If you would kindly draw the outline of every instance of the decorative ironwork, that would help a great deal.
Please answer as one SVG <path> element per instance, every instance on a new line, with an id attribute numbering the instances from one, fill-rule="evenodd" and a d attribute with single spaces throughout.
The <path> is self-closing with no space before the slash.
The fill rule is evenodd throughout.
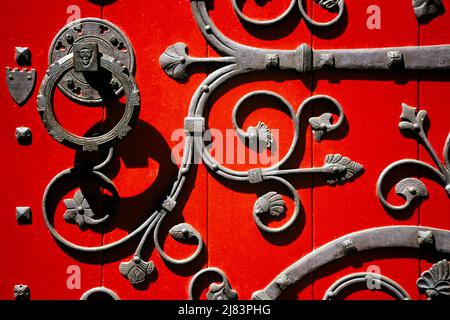
<path id="1" fill-rule="evenodd" d="M 14 286 L 14 299 L 17 301 L 27 301 L 31 299 L 31 293 L 30 289 L 27 285 L 21 284 Z"/>
<path id="2" fill-rule="evenodd" d="M 433 248 L 435 244 L 434 240 L 434 236 L 432 231 L 418 231 L 418 242 L 420 247 L 427 248 Z"/>
<path id="3" fill-rule="evenodd" d="M 141 253 L 148 237 L 153 234 L 154 246 L 165 261 L 175 264 L 186 264 L 195 259 L 202 250 L 203 244 L 200 234 L 190 225 L 182 224 L 172 228 L 169 233 L 177 240 L 198 239 L 197 251 L 186 259 L 178 260 L 169 257 L 159 243 L 158 238 L 160 227 L 165 217 L 173 211 L 190 169 L 195 153 L 201 155 L 204 163 L 214 174 L 228 179 L 255 184 L 268 180 L 280 183 L 289 189 L 295 202 L 295 211 L 289 221 L 279 228 L 271 228 L 262 224 L 254 215 L 258 227 L 267 232 L 281 232 L 290 227 L 298 216 L 301 205 L 297 191 L 283 176 L 293 174 L 324 174 L 329 184 L 343 183 L 356 177 L 362 170 L 362 166 L 344 155 L 332 154 L 327 156 L 321 168 L 277 169 L 291 157 L 299 139 L 299 121 L 306 106 L 319 99 L 329 101 L 338 112 L 338 119 L 333 124 L 331 112 L 309 119 L 315 139 L 319 141 L 342 125 L 344 118 L 343 108 L 334 98 L 322 95 L 310 97 L 303 102 L 297 111 L 282 97 L 275 93 L 267 91 L 254 91 L 240 99 L 233 111 L 232 122 L 237 133 L 244 142 L 250 140 L 261 142 L 268 148 L 272 147 L 273 139 L 271 128 L 261 122 L 245 130 L 239 127 L 236 120 L 236 114 L 245 100 L 253 96 L 275 97 L 287 111 L 294 125 L 295 133 L 289 151 L 281 161 L 269 168 L 257 168 L 243 172 L 228 169 L 216 161 L 205 147 L 202 136 L 207 124 L 206 113 L 210 96 L 227 81 L 239 75 L 270 70 L 294 70 L 302 74 L 322 69 L 333 70 L 450 70 L 450 64 L 446 57 L 450 55 L 450 45 L 413 47 L 357 49 L 315 50 L 304 43 L 293 50 L 280 50 L 256 48 L 240 44 L 224 36 L 213 23 L 209 15 L 206 0 L 190 0 L 194 17 L 206 41 L 223 56 L 212 58 L 199 58 L 188 56 L 185 43 L 177 43 L 168 47 L 160 58 L 160 66 L 172 79 L 183 80 L 188 77 L 187 68 L 193 64 L 213 64 L 220 67 L 209 75 L 194 93 L 184 124 L 186 135 L 183 159 L 177 178 L 160 209 L 150 214 L 146 221 L 126 236 L 112 243 L 96 247 L 79 246 L 60 236 L 50 222 L 46 204 L 48 195 L 55 181 L 67 175 L 89 174 L 95 176 L 117 193 L 112 181 L 100 172 L 111 160 L 113 152 L 112 147 L 107 159 L 100 165 L 84 170 L 78 168 L 68 169 L 60 173 L 50 182 L 44 194 L 43 207 L 45 223 L 55 239 L 70 248 L 84 252 L 99 252 L 114 248 L 143 232 L 140 242 L 131 261 L 120 263 L 120 271 L 133 285 L 142 282 L 154 271 L 153 261 L 143 261 Z M 115 144 L 131 130 L 139 103 L 139 93 L 133 76 L 134 58 L 131 45 L 118 28 L 103 20 L 89 18 L 74 22 L 63 29 L 54 40 L 50 53 L 51 66 L 43 83 L 38 100 L 38 109 L 50 134 L 59 142 L 73 148 L 78 148 L 88 151 L 96 151 Z M 78 101 L 88 103 L 101 102 L 102 98 L 95 89 L 81 78 L 85 74 L 72 71 L 76 61 L 89 65 L 96 49 L 85 47 L 88 42 L 97 43 L 100 54 L 100 67 L 113 73 L 114 90 L 118 95 L 121 84 L 127 96 L 127 109 L 120 123 L 110 132 L 100 137 L 86 138 L 76 137 L 67 132 L 57 123 L 52 111 L 51 92 L 56 85 L 68 96 Z M 432 230 L 436 251 L 449 252 L 449 232 L 443 230 L 413 227 L 387 227 L 362 231 L 337 240 L 311 254 L 286 271 L 262 292 L 255 293 L 254 298 L 276 298 L 280 293 L 307 273 L 330 261 L 348 254 L 380 247 L 419 247 L 418 232 Z M 204 269 L 193 277 L 189 289 L 191 299 L 194 281 L 204 272 L 213 271 L 222 276 L 222 284 L 209 287 L 208 299 L 229 299 L 237 297 L 236 291 L 232 290 L 225 275 L 220 269 Z M 341 17 L 345 8 L 344 1 L 320 0 L 319 4 L 326 8 L 339 7 L 339 13 L 331 22 L 319 23 L 309 18 L 303 8 L 302 0 L 298 0 L 299 9 L 306 21 L 315 26 L 326 26 L 337 22 Z M 259 21 L 248 18 L 251 24 L 272 24 L 284 18 L 296 4 L 293 0 L 288 11 L 272 21 Z M 84 45 L 84 52 L 78 57 L 74 57 L 73 48 L 78 41 Z M 258 211 L 265 208 L 260 200 L 255 206 Z M 242 19 L 246 20 L 239 8 L 235 5 L 236 12 Z M 269 214 L 273 208 L 269 202 Z"/>
<path id="4" fill-rule="evenodd" d="M 212 267 L 210 268 L 204 269 L 200 271 L 192 277 L 189 287 L 188 291 L 189 299 L 194 301 L 194 296 L 193 292 L 194 286 L 198 278 L 202 275 L 209 273 L 216 273 L 222 278 L 222 282 L 218 284 L 217 283 L 213 283 L 209 286 L 209 290 L 206 294 L 208 300 L 238 300 L 238 295 L 236 291 L 232 289 L 230 285 L 227 277 L 225 273 L 218 268 Z"/>
<path id="5" fill-rule="evenodd" d="M 21 145 L 30 145 L 32 141 L 32 134 L 31 129 L 27 127 L 22 126 L 16 128 L 15 135 L 17 142 Z"/>
<path id="6" fill-rule="evenodd" d="M 184 163 L 170 193 L 162 204 L 161 209 L 151 214 L 146 221 L 125 237 L 109 244 L 95 247 L 80 246 L 67 240 L 58 233 L 51 222 L 47 206 L 48 197 L 55 183 L 65 177 L 73 177 L 92 176 L 100 180 L 103 186 L 111 192 L 116 203 L 120 196 L 112 181 L 101 172 L 113 159 L 113 145 L 118 143 L 132 129 L 140 104 L 139 90 L 132 74 L 134 66 L 134 57 L 131 45 L 118 28 L 103 20 L 88 18 L 73 22 L 64 28 L 55 39 L 50 52 L 51 65 L 42 83 L 38 100 L 38 110 L 51 136 L 57 141 L 69 147 L 86 151 L 95 151 L 110 147 L 107 158 L 101 164 L 92 167 L 84 166 L 67 169 L 59 173 L 48 185 L 44 193 L 43 202 L 44 220 L 49 230 L 56 240 L 70 248 L 84 252 L 100 252 L 119 246 L 144 231 L 140 242 L 131 261 L 120 263 L 119 271 L 134 285 L 145 281 L 155 268 L 153 261 L 146 262 L 140 256 L 149 235 L 153 232 L 155 247 L 163 259 L 170 263 L 179 265 L 189 263 L 199 255 L 203 247 L 201 235 L 191 226 L 186 224 L 178 225 L 171 229 L 171 235 L 180 240 L 196 238 L 198 242 L 197 249 L 191 256 L 185 259 L 173 259 L 165 253 L 159 242 L 159 230 L 164 218 L 176 207 L 176 201 L 185 182 L 185 175 L 189 171 L 190 163 Z M 96 71 L 97 47 L 99 51 L 98 60 L 100 69 L 105 69 L 113 74 L 113 78 L 120 82 L 127 97 L 127 107 L 121 120 L 109 133 L 89 138 L 76 136 L 68 132 L 56 121 L 51 103 L 51 96 L 56 85 L 64 92 L 76 100 L 82 102 L 99 102 L 96 91 L 88 85 L 84 87 L 88 100 L 78 99 L 67 92 L 64 82 L 68 73 L 70 77 Z M 103 223 L 109 218 L 109 214 L 98 220 L 93 219 L 93 211 L 80 189 L 72 199 L 65 199 L 64 202 L 67 209 L 64 215 L 65 220 L 74 220 L 79 226 Z M 187 118 L 187 129 L 190 125 L 194 133 L 198 129 L 199 121 L 194 116 L 191 124 Z M 58 47 L 64 43 L 73 47 L 72 53 L 61 51 Z M 106 34 L 113 49 L 102 40 Z M 69 72 L 76 67 L 84 73 Z M 120 57 L 120 64 L 115 57 Z M 123 89 L 116 89 L 117 93 Z"/>
<path id="7" fill-rule="evenodd" d="M 421 291 L 425 293 L 429 300 L 444 299 L 450 299 L 450 265 L 447 260 L 443 260 L 431 266 L 432 268 L 422 273 L 421 277 L 417 280 L 417 285 Z"/>
<path id="8" fill-rule="evenodd" d="M 348 275 L 340 279 L 333 284 L 327 291 L 324 296 L 323 300 L 332 300 L 336 298 L 338 294 L 348 287 L 363 283 L 369 284 L 373 291 L 375 289 L 380 290 L 385 289 L 391 293 L 400 300 L 412 300 L 406 291 L 406 290 L 397 283 L 384 275 L 366 272 L 361 273 L 356 273 Z"/>
<path id="9" fill-rule="evenodd" d="M 154 271 L 155 267 L 153 262 L 147 262 L 143 261 L 140 257 L 136 255 L 130 262 L 124 262 L 120 263 L 120 267 L 119 268 L 120 272 L 123 276 L 127 277 L 131 284 L 135 285 L 145 281 L 146 277 Z"/>
<path id="10" fill-rule="evenodd" d="M 102 19 L 92 18 L 84 18 L 73 22 L 67 25 L 58 32 L 51 45 L 49 53 L 49 66 L 67 56 L 77 52 L 77 48 L 84 47 L 91 45 L 97 45 L 100 52 L 120 62 L 130 74 L 134 74 L 135 64 L 135 59 L 134 50 L 127 36 L 116 26 L 110 22 Z M 91 104 L 103 102 L 103 98 L 98 86 L 93 86 L 90 75 L 74 71 L 78 68 L 76 68 L 62 75 L 57 84 L 60 90 L 68 97 L 78 102 Z M 114 73 L 108 83 L 101 85 L 103 91 L 108 89 L 116 95 L 122 94 L 124 83 Z M 84 52 L 89 53 L 90 49 Z"/>
<path id="11" fill-rule="evenodd" d="M 35 85 L 36 79 L 36 70 L 34 69 L 29 70 L 26 68 L 20 70 L 17 68 L 10 69 L 12 68 L 6 67 L 6 81 L 9 93 L 18 106 L 23 106 L 30 97 L 33 91 Z"/>
<path id="12" fill-rule="evenodd" d="M 406 209 L 416 200 L 421 200 L 428 197 L 428 192 L 425 185 L 419 180 L 415 178 L 405 178 L 398 183 L 395 188 L 396 193 L 401 196 L 407 201 L 402 205 L 393 205 L 387 201 L 382 191 L 382 187 L 386 178 L 393 170 L 403 166 L 412 165 L 423 168 L 432 173 L 439 178 L 439 181 L 444 187 L 450 197 L 450 163 L 449 159 L 450 141 L 450 134 L 448 135 L 444 150 L 444 164 L 441 160 L 428 139 L 424 126 L 424 122 L 428 114 L 426 110 L 421 110 L 417 112 L 416 109 L 403 103 L 403 111 L 401 115 L 401 121 L 399 125 L 400 130 L 411 132 L 414 136 L 425 148 L 435 163 L 436 168 L 424 162 L 413 159 L 404 159 L 393 163 L 383 170 L 379 178 L 377 184 L 377 194 L 382 204 L 391 210 L 400 211 Z"/>
<path id="13" fill-rule="evenodd" d="M 21 66 L 27 66 L 31 65 L 31 50 L 27 47 L 16 47 L 15 50 L 15 59 L 18 65 Z"/>
<path id="14" fill-rule="evenodd" d="M 288 8 L 281 14 L 277 17 L 272 19 L 264 20 L 257 19 L 253 19 L 243 13 L 239 4 L 237 0 L 232 0 L 233 7 L 235 11 L 239 18 L 248 23 L 259 25 L 269 25 L 274 24 L 279 22 L 289 15 L 294 8 L 295 8 L 296 2 L 302 16 L 307 22 L 313 26 L 317 27 L 321 27 L 330 26 L 334 24 L 340 20 L 344 12 L 345 8 L 345 4 L 344 0 L 313 0 L 322 7 L 329 10 L 338 7 L 338 12 L 337 16 L 328 22 L 318 22 L 310 18 L 306 12 L 303 6 L 303 0 L 292 0 Z"/>
<path id="15" fill-rule="evenodd" d="M 127 97 L 125 111 L 118 124 L 108 132 L 102 135 L 94 137 L 81 137 L 70 132 L 64 129 L 56 119 L 53 109 L 52 96 L 54 88 L 68 71 L 74 68 L 74 62 L 73 53 L 65 56 L 50 66 L 45 77 L 42 82 L 38 98 L 38 111 L 50 135 L 56 140 L 72 148 L 78 148 L 84 151 L 95 151 L 104 146 L 109 146 L 123 139 L 131 129 L 140 107 L 140 94 L 134 78 L 126 67 L 114 58 L 104 54 L 100 59 L 100 63 L 101 67 L 111 72 L 118 80 L 122 85 L 125 93 Z"/>
<path id="16" fill-rule="evenodd" d="M 89 290 L 84 293 L 80 298 L 80 300 L 91 300 L 93 296 L 98 295 L 99 295 L 115 300 L 121 300 L 119 296 L 113 291 L 112 290 L 105 287 L 97 287 Z"/>
<path id="17" fill-rule="evenodd" d="M 348 239 L 352 239 L 353 246 L 355 251 L 360 252 L 376 249 L 391 248 L 413 248 L 420 249 L 421 247 L 417 239 L 418 233 L 428 231 L 434 233 L 435 249 L 439 252 L 450 254 L 450 231 L 425 227 L 411 226 L 389 226 L 364 230 L 349 234 L 328 243 L 308 254 L 286 269 L 271 282 L 265 289 L 253 293 L 253 299 L 264 300 L 272 300 L 276 299 L 288 288 L 312 272 L 327 264 L 343 257 L 347 254 L 346 250 L 342 250 L 342 243 L 348 243 Z"/>
<path id="18" fill-rule="evenodd" d="M 412 0 L 414 11 L 416 17 L 419 22 L 425 22 L 430 20 L 436 17 L 441 14 L 445 11 L 444 6 L 441 0 Z"/>
<path id="19" fill-rule="evenodd" d="M 67 209 L 64 215 L 64 219 L 67 221 L 73 221 L 78 224 L 79 227 L 81 227 L 85 224 L 94 225 L 102 223 L 110 217 L 108 215 L 101 219 L 97 220 L 93 219 L 94 213 L 91 208 L 87 200 L 79 189 L 75 194 L 74 199 L 65 199 L 64 202 L 65 206 Z"/>
<path id="20" fill-rule="evenodd" d="M 16 220 L 17 220 L 19 224 L 23 225 L 24 224 L 31 224 L 32 220 L 32 212 L 30 207 L 16 207 Z"/>

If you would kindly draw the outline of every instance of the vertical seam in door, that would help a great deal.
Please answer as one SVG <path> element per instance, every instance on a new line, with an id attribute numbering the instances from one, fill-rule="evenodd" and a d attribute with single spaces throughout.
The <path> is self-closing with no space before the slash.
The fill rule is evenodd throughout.
<path id="1" fill-rule="evenodd" d="M 421 105 L 420 107 L 421 97 L 420 91 L 421 89 L 421 71 L 419 71 L 417 79 L 417 107 L 419 111 L 421 107 Z M 421 273 L 421 271 L 422 255 L 420 251 L 419 250 L 418 263 L 418 271 L 417 278 L 419 278 Z M 421 205 L 419 202 L 418 208 L 418 212 L 417 225 L 420 226 L 421 220 Z M 421 26 L 419 23 L 418 28 L 418 38 L 417 45 L 420 46 L 421 44 Z M 417 142 L 417 160 L 421 161 L 420 160 L 420 144 L 418 140 Z M 421 300 L 421 296 L 419 294 L 419 300 Z M 419 171 L 419 178 L 420 176 L 420 169 Z"/>
<path id="2" fill-rule="evenodd" d="M 314 249 L 314 175 L 311 175 L 311 179 L 310 181 L 311 185 L 310 194 L 311 230 L 311 251 L 315 250 Z M 310 136 L 310 167 L 314 167 L 314 141 L 312 133 Z M 314 72 L 311 72 L 309 82 L 310 96 L 314 95 L 313 94 L 314 88 Z M 311 292 L 313 301 L 315 298 L 315 286 L 314 288 L 315 280 L 315 272 L 312 272 L 311 276 L 312 290 Z M 310 42 L 311 48 L 314 48 L 314 37 L 312 31 L 310 31 Z M 314 1 L 310 0 L 309 6 L 310 6 L 312 13 L 312 19 L 314 19 L 314 11 L 313 2 Z"/>
<path id="3" fill-rule="evenodd" d="M 209 182 L 210 176 L 208 171 L 205 167 L 206 193 L 206 240 L 205 247 L 209 249 L 209 227 L 210 229 L 209 220 L 210 209 L 209 192 Z M 205 47 L 205 54 L 208 59 L 209 57 L 209 53 L 210 47 L 206 39 L 202 35 L 202 41 L 204 41 Z M 206 267 L 209 268 L 210 266 L 210 256 L 205 248 L 206 252 Z M 208 285 L 210 279 L 210 275 L 208 273 L 206 278 L 205 276 L 205 283 L 204 288 Z M 207 115 L 210 109 L 209 99 L 207 105 L 207 110 L 205 115 L 205 119 L 209 119 Z M 206 64 L 206 75 L 208 76 L 210 72 L 209 64 Z M 197 167 L 197 175 L 199 169 Z M 195 151 L 195 145 L 194 148 Z"/>

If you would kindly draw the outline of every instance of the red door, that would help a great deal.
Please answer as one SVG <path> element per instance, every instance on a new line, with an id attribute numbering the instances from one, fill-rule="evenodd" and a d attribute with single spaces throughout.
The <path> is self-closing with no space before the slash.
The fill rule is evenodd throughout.
<path id="1" fill-rule="evenodd" d="M 96 291 L 121 299 L 177 299 L 226 297 L 244 299 L 423 299 L 446 295 L 434 285 L 440 281 L 449 282 L 447 257 L 450 252 L 449 186 L 450 180 L 447 95 L 450 46 L 450 18 L 432 1 L 424 0 L 415 12 L 410 0 L 342 1 L 256 1 L 157 1 L 131 0 L 93 1 L 48 1 L 4 2 L 0 16 L 3 47 L 0 56 L 7 70 L 4 84 L 0 86 L 3 117 L 0 137 L 4 152 L 1 174 L 3 213 L 1 231 L 0 300 L 29 297 L 34 300 L 91 298 Z M 213 281 L 224 285 L 207 289 Z"/>

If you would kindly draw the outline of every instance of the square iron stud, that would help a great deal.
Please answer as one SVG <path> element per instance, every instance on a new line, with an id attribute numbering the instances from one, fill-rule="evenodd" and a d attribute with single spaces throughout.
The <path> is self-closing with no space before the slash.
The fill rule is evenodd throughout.
<path id="1" fill-rule="evenodd" d="M 30 145 L 32 141 L 32 133 L 30 128 L 21 126 L 22 127 L 17 127 L 16 130 L 15 135 L 16 139 L 20 145 Z"/>
<path id="2" fill-rule="evenodd" d="M 433 231 L 429 231 L 423 230 L 425 231 L 419 230 L 418 233 L 418 242 L 419 246 L 423 248 L 426 247 L 433 247 L 434 245 L 434 236 L 432 232 Z"/>
<path id="3" fill-rule="evenodd" d="M 96 43 L 78 43 L 74 45 L 74 68 L 75 72 L 94 72 L 98 71 L 99 67 L 99 63 L 98 46 Z"/>
<path id="4" fill-rule="evenodd" d="M 31 65 L 31 52 L 29 48 L 27 47 L 16 47 L 15 50 L 15 57 L 16 61 L 19 66 L 27 66 Z"/>
<path id="5" fill-rule="evenodd" d="M 30 297 L 31 293 L 29 287 L 26 285 L 20 284 L 14 286 L 14 299 L 18 301 L 26 301 L 30 300 Z"/>
<path id="6" fill-rule="evenodd" d="M 16 207 L 16 220 L 17 220 L 19 224 L 31 224 L 32 220 L 32 212 L 30 207 Z"/>

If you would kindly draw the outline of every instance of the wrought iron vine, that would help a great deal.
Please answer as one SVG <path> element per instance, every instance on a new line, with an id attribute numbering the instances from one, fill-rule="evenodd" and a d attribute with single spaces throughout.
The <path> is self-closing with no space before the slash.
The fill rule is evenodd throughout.
<path id="1" fill-rule="evenodd" d="M 291 218 L 280 228 L 272 228 L 262 223 L 260 216 L 266 214 L 278 217 L 284 210 L 284 200 L 274 190 L 259 198 L 254 205 L 253 217 L 257 226 L 265 232 L 276 233 L 284 231 L 292 225 L 298 217 L 301 205 L 298 193 L 285 176 L 295 174 L 321 174 L 326 176 L 329 184 L 341 184 L 358 176 L 364 167 L 346 156 L 331 154 L 326 157 L 323 166 L 318 168 L 280 169 L 292 155 L 300 137 L 299 124 L 304 108 L 312 102 L 327 99 L 338 111 L 338 120 L 332 124 L 332 113 L 326 113 L 309 119 L 315 140 L 319 141 L 328 133 L 339 128 L 344 120 L 344 110 L 336 99 L 323 95 L 312 96 L 304 101 L 297 111 L 281 96 L 271 91 L 254 91 L 241 98 L 234 108 L 231 121 L 236 132 L 243 142 L 255 140 L 270 148 L 273 141 L 271 129 L 262 122 L 246 130 L 238 126 L 237 114 L 247 99 L 257 96 L 270 97 L 279 101 L 292 120 L 295 132 L 288 152 L 278 163 L 268 168 L 259 168 L 246 171 L 231 170 L 214 159 L 205 146 L 202 136 L 207 126 L 206 114 L 209 98 L 226 82 L 235 77 L 249 73 L 273 70 L 294 70 L 302 74 L 322 69 L 333 70 L 449 70 L 450 65 L 445 57 L 450 56 L 450 45 L 369 49 L 315 50 L 305 43 L 294 50 L 280 50 L 249 47 L 231 40 L 221 33 L 210 18 L 206 0 L 190 0 L 193 15 L 206 41 L 223 56 L 211 58 L 190 57 L 187 53 L 187 47 L 183 42 L 170 45 L 160 57 L 160 65 L 169 76 L 177 80 L 188 78 L 187 67 L 195 63 L 221 65 L 205 79 L 193 95 L 184 124 L 186 135 L 183 158 L 177 177 L 160 209 L 150 214 L 146 221 L 126 236 L 116 242 L 96 247 L 79 246 L 62 237 L 52 225 L 47 206 L 48 195 L 57 180 L 67 176 L 91 175 L 101 180 L 118 201 L 119 196 L 114 184 L 102 171 L 112 160 L 115 145 L 121 141 L 132 128 L 140 107 L 139 91 L 133 76 L 134 58 L 132 47 L 125 35 L 115 26 L 103 20 L 89 18 L 76 21 L 63 29 L 56 37 L 50 52 L 50 66 L 42 83 L 38 98 L 38 110 L 49 133 L 56 140 L 71 148 L 92 151 L 110 150 L 106 160 L 97 166 L 81 166 L 62 171 L 47 186 L 43 200 L 43 211 L 46 225 L 56 240 L 73 249 L 85 252 L 99 252 L 115 248 L 141 233 L 142 237 L 131 261 L 120 263 L 119 271 L 133 284 L 141 283 L 155 270 L 154 262 L 143 260 L 142 251 L 148 237 L 152 236 L 155 247 L 162 258 L 169 263 L 181 265 L 191 262 L 199 255 L 203 247 L 202 236 L 190 225 L 185 223 L 174 226 L 169 232 L 174 239 L 181 241 L 195 238 L 198 243 L 196 252 L 184 259 L 174 259 L 165 253 L 159 242 L 160 227 L 165 218 L 174 210 L 189 173 L 195 154 L 201 155 L 204 164 L 216 175 L 227 179 L 254 184 L 267 180 L 277 182 L 289 189 L 295 204 L 295 210 Z M 438 251 L 450 253 L 450 237 L 448 231 L 416 227 L 384 227 L 352 234 L 331 243 L 305 257 L 284 272 L 265 289 L 253 295 L 258 299 L 275 299 L 289 286 L 320 266 L 337 258 L 354 252 L 377 248 L 400 247 L 418 247 L 431 241 Z M 78 102 L 95 103 L 102 101 L 98 92 L 83 84 L 80 74 L 97 71 L 101 68 L 112 73 L 111 87 L 116 95 L 123 91 L 127 97 L 126 112 L 117 125 L 108 133 L 95 137 L 78 137 L 65 130 L 58 122 L 53 113 L 52 95 L 57 84 L 65 94 Z M 445 152 L 445 166 L 438 160 L 423 131 L 423 119 L 425 115 L 422 111 L 415 115 L 414 110 L 405 106 L 401 128 L 415 130 L 437 164 L 439 171 L 426 164 L 413 162 L 433 170 L 448 187 L 450 178 L 447 141 Z M 296 1 L 303 17 L 311 25 L 321 27 L 337 23 L 345 9 L 344 0 L 315 0 L 324 8 L 338 7 L 337 17 L 328 23 L 317 23 L 306 14 L 301 0 L 293 0 L 285 13 L 273 20 L 261 21 L 246 17 L 235 0 L 231 0 L 235 11 L 241 19 L 254 24 L 273 24 L 284 18 L 294 8 Z M 73 199 L 63 200 L 67 210 L 63 217 L 69 221 L 75 221 L 79 226 L 101 224 L 108 220 L 110 212 L 97 220 L 93 219 L 93 211 L 82 192 L 78 190 Z M 224 281 L 219 285 L 212 285 L 207 296 L 212 299 L 237 299 L 237 293 L 231 289 L 226 275 L 219 268 L 201 270 L 192 280 L 188 297 L 193 298 L 192 287 L 199 275 L 210 271 L 218 273 Z M 409 179 L 398 184 L 398 192 L 406 197 L 408 206 L 414 197 L 413 186 L 417 196 L 425 195 L 427 189 L 417 180 Z M 448 279 L 448 272 L 431 272 L 432 277 L 425 273 L 419 287 L 426 289 L 429 296 L 441 295 L 442 289 L 436 289 L 434 279 Z M 383 284 L 396 288 L 392 281 L 384 278 Z M 381 195 L 380 199 L 385 206 L 392 207 Z M 128 48 L 127 54 L 117 49 L 124 46 Z M 303 268 L 311 263 L 313 267 Z"/>
<path id="2" fill-rule="evenodd" d="M 403 103 L 403 111 L 401 115 L 401 121 L 399 125 L 400 130 L 405 131 L 412 132 L 414 136 L 425 148 L 435 163 L 436 168 L 422 161 L 411 159 L 404 159 L 393 163 L 386 168 L 381 174 L 377 183 L 377 194 L 382 204 L 386 207 L 392 210 L 399 211 L 403 210 L 409 207 L 415 199 L 420 200 L 428 197 L 428 192 L 426 186 L 419 180 L 415 178 L 406 178 L 402 180 L 396 185 L 395 190 L 397 194 L 405 198 L 406 202 L 402 205 L 395 206 L 388 202 L 382 192 L 383 183 L 386 177 L 395 169 L 399 167 L 410 165 L 425 169 L 431 172 L 437 177 L 444 187 L 450 198 L 450 163 L 449 159 L 450 155 L 450 132 L 445 143 L 443 154 L 444 162 L 442 162 L 428 139 L 424 124 L 428 114 L 426 110 L 421 110 L 416 113 L 416 109 Z"/>

